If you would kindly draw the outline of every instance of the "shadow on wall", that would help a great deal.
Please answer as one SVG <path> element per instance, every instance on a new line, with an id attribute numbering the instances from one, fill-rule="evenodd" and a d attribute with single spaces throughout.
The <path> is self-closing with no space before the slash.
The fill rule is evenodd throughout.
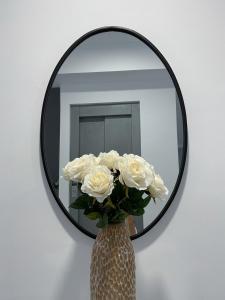
<path id="1" fill-rule="evenodd" d="M 51 299 L 58 300 L 73 300 L 90 299 L 89 275 L 90 271 L 90 246 L 86 245 L 82 243 L 77 243 L 77 245 L 68 258 L 68 261 L 65 267 L 65 272 L 62 273 L 63 275 L 57 288 L 55 289 L 53 298 Z"/>
<path id="2" fill-rule="evenodd" d="M 172 300 L 172 298 L 169 294 L 169 291 L 164 281 L 163 280 L 163 276 L 160 274 L 155 274 L 149 277 L 150 278 L 141 277 L 142 272 L 137 270 L 137 271 L 139 275 L 137 279 L 137 300 L 151 300 L 149 299 L 156 300 Z"/>

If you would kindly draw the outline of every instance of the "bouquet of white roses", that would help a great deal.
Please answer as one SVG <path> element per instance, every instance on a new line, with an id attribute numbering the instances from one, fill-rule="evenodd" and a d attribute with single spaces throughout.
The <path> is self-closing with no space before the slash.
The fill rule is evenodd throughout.
<path id="1" fill-rule="evenodd" d="M 121 223 L 130 215 L 139 216 L 144 214 L 144 209 L 149 203 L 151 199 L 162 198 L 169 193 L 162 179 L 155 171 L 153 167 L 140 156 L 132 154 L 125 154 L 121 156 L 113 150 L 107 153 L 100 153 L 98 157 L 94 156 L 93 154 L 85 155 L 75 159 L 67 164 L 63 170 L 65 180 L 78 182 L 81 195 L 70 205 L 71 208 L 78 209 L 83 209 L 85 214 L 89 219 L 94 220 L 98 219 L 97 226 L 102 228 L 110 224 Z"/>

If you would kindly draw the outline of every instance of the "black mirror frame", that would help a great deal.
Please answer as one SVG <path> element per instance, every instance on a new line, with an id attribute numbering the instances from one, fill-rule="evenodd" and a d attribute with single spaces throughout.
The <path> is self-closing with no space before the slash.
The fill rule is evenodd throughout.
<path id="1" fill-rule="evenodd" d="M 184 170 L 186 160 L 187 152 L 188 138 L 187 123 L 186 112 L 182 94 L 178 83 L 176 77 L 167 61 L 161 53 L 150 41 L 140 34 L 133 30 L 121 27 L 113 26 L 108 26 L 95 29 L 85 34 L 72 44 L 64 54 L 56 66 L 52 74 L 48 84 L 44 99 L 42 110 L 41 120 L 40 141 L 41 150 L 43 165 L 48 183 L 51 191 L 53 195 L 59 206 L 67 217 L 80 231 L 84 233 L 90 237 L 95 239 L 96 235 L 88 231 L 77 223 L 71 216 L 64 206 L 59 198 L 55 193 L 53 184 L 50 180 L 48 173 L 48 169 L 45 152 L 44 145 L 44 125 L 46 121 L 46 103 L 48 99 L 51 87 L 60 68 L 64 62 L 74 49 L 84 41 L 90 37 L 100 33 L 112 31 L 117 32 L 122 32 L 133 36 L 140 40 L 148 46 L 159 58 L 165 66 L 174 84 L 179 100 L 181 108 L 183 124 L 183 150 L 179 173 L 177 179 L 176 183 L 170 197 L 167 202 L 165 206 L 158 216 L 141 232 L 131 236 L 132 240 L 136 239 L 142 236 L 146 233 L 152 228 L 156 225 L 166 212 L 174 199 L 179 187 L 182 177 Z"/>

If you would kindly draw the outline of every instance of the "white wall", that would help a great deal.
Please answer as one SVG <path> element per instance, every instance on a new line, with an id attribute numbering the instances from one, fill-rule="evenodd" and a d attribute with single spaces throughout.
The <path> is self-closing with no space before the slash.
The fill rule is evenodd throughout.
<path id="1" fill-rule="evenodd" d="M 88 299 L 88 277 L 91 248 L 93 241 L 83 235 L 71 225 L 59 209 L 48 189 L 42 168 L 39 149 L 39 127 L 42 103 L 46 87 L 52 71 L 61 56 L 72 42 L 87 31 L 100 26 L 115 24 L 135 29 L 150 39 L 161 51 L 170 63 L 179 81 L 186 104 L 189 129 L 189 156 L 187 166 L 180 190 L 173 204 L 165 216 L 150 233 L 134 242 L 137 261 L 137 278 L 138 300 L 209 300 L 214 299 L 223 300 L 225 296 L 224 280 L 225 276 L 225 242 L 224 238 L 225 220 L 224 215 L 225 207 L 224 194 L 225 162 L 224 158 L 225 138 L 224 132 L 225 88 L 224 82 L 225 72 L 225 34 L 225 2 L 221 0 L 202 0 L 138 1 L 71 1 L 42 0 L 36 1 L 23 0 L 19 1 L 0 1 L 1 38 L 0 59 L 1 70 L 0 75 L 1 96 L 0 125 L 1 144 L 0 151 L 1 180 L 0 255 L 0 298 L 6 300 L 84 300 Z"/>

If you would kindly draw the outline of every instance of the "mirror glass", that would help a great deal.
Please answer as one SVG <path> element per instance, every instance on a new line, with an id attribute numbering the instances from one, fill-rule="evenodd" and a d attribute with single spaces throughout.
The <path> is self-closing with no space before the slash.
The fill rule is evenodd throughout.
<path id="1" fill-rule="evenodd" d="M 165 200 L 151 201 L 147 207 L 144 215 L 134 220 L 138 236 L 153 224 L 165 210 L 171 200 L 171 195 L 176 189 L 179 175 L 182 171 L 186 153 L 185 144 L 186 142 L 184 112 L 182 107 L 183 101 L 166 66 L 160 58 L 155 47 L 129 32 L 108 30 L 96 33 L 84 38 L 70 48 L 61 60 L 51 78 L 45 97 L 42 120 L 42 152 L 45 169 L 49 183 L 54 195 L 61 207 L 73 223 L 80 229 L 94 238 L 98 230 L 93 222 L 84 217 L 82 211 L 69 208 L 69 204 L 74 201 L 78 194 L 77 184 L 66 181 L 62 178 L 62 169 L 68 162 L 84 154 L 92 153 L 97 155 L 101 152 L 107 152 L 113 149 L 121 154 L 128 153 L 138 154 L 154 166 L 157 171 L 162 177 L 169 193 Z"/>

